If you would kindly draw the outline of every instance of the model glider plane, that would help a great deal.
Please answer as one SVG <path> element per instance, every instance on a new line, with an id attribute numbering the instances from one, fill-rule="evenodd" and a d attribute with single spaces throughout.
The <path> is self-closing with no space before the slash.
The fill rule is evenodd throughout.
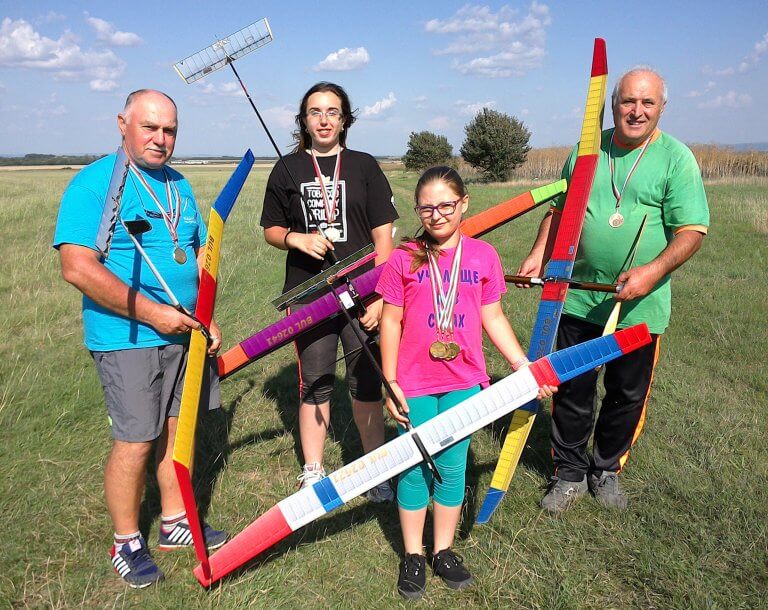
<path id="1" fill-rule="evenodd" d="M 213 554 L 210 558 L 210 571 L 200 564 L 193 572 L 201 585 L 208 587 L 270 548 L 293 532 L 342 505 L 382 482 L 421 462 L 421 457 L 412 439 L 412 434 L 419 434 L 431 456 L 534 399 L 542 385 L 556 385 L 649 343 L 650 335 L 645 323 L 548 355 L 508 376 L 456 406 L 345 466 L 313 485 L 302 489 L 278 503 Z"/>
<path id="2" fill-rule="evenodd" d="M 546 269 L 546 275 L 564 278 L 571 277 L 577 249 L 591 188 L 597 165 L 602 133 L 602 124 L 607 76 L 607 60 L 605 40 L 596 38 L 594 44 L 591 75 L 578 151 L 550 261 Z M 538 407 L 538 401 L 534 399 L 514 413 L 488 492 L 481 507 L 477 521 L 482 524 L 487 522 L 505 495 L 533 424 Z M 557 328 L 568 288 L 568 282 L 551 282 L 544 285 L 527 358 L 533 361 L 551 352 L 554 345 Z"/>
<path id="3" fill-rule="evenodd" d="M 210 210 L 207 241 L 205 246 L 204 263 L 201 271 L 195 315 L 204 328 L 192 332 L 173 453 L 173 462 L 193 540 L 194 548 L 203 572 L 208 572 L 208 557 L 201 526 L 191 478 L 195 435 L 202 383 L 206 368 L 206 354 L 208 342 L 203 330 L 209 328 L 212 321 L 216 295 L 217 276 L 223 228 L 255 160 L 252 152 L 248 150 L 226 184 Z"/>
<path id="4" fill-rule="evenodd" d="M 320 323 L 335 317 L 341 313 L 336 297 L 328 292 L 301 309 L 266 327 L 227 351 L 219 357 L 218 366 L 220 378 L 223 379 L 256 360 L 293 341 L 299 336 Z M 497 205 L 467 219 L 462 224 L 462 232 L 471 237 L 479 237 L 561 194 L 566 191 L 566 180 L 562 180 L 529 191 Z M 357 293 L 366 304 L 380 297 L 374 291 L 382 270 L 380 266 L 362 274 L 351 281 Z M 336 289 L 340 292 L 345 291 L 345 287 Z"/>

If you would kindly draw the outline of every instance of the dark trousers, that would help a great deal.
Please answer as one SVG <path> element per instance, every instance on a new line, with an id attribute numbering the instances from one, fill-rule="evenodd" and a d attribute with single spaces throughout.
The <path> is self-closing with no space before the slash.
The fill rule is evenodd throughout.
<path id="1" fill-rule="evenodd" d="M 628 458 L 630 448 L 639 435 L 643 425 L 660 341 L 660 335 L 653 335 L 650 344 L 605 365 L 604 384 L 606 392 L 595 423 L 598 372 L 593 370 L 562 384 L 553 398 L 552 427 L 551 440 L 556 476 L 568 481 L 581 481 L 590 470 L 598 472 L 605 470 L 619 472 Z M 601 336 L 603 327 L 568 316 L 561 316 L 557 340 L 559 350 Z M 594 427 L 593 454 L 591 460 L 587 450 L 588 441 Z"/>

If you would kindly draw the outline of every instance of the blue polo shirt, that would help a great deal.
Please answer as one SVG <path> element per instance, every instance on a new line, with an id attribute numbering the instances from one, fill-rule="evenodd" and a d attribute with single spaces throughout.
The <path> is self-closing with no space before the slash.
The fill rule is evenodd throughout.
<path id="1" fill-rule="evenodd" d="M 168 209 L 166 190 L 166 176 L 178 189 L 181 209 L 178 230 L 179 245 L 187 255 L 186 263 L 178 264 L 173 257 L 174 246 L 168 229 L 155 203 L 136 176 L 128 174 L 118 215 L 125 220 L 146 219 L 152 228 L 138 237 L 143 248 L 181 304 L 190 311 L 194 311 L 198 286 L 198 269 L 195 253 L 207 239 L 207 231 L 189 184 L 179 172 L 167 167 L 166 170 L 139 170 L 162 204 Z M 63 244 L 75 244 L 96 250 L 95 242 L 116 157 L 114 153 L 89 165 L 75 175 L 62 196 L 53 244 L 57 249 Z M 91 351 L 104 351 L 150 347 L 189 341 L 189 335 L 162 335 L 150 326 L 117 314 L 100 306 L 84 294 L 83 299 L 84 344 Z M 108 258 L 104 262 L 105 267 L 124 282 L 146 297 L 159 303 L 170 304 L 170 300 L 119 221 L 116 225 Z"/>

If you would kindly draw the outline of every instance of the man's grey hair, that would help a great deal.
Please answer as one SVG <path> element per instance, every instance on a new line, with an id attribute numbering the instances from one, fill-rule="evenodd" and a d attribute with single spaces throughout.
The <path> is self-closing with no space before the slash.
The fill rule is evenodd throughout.
<path id="1" fill-rule="evenodd" d="M 122 114 L 125 121 L 128 122 L 130 117 L 130 111 L 133 104 L 141 97 L 146 94 L 153 93 L 159 94 L 167 98 L 172 104 L 177 111 L 177 106 L 174 100 L 168 95 L 160 91 L 152 89 L 141 89 L 131 92 L 127 97 Z"/>
<path id="2" fill-rule="evenodd" d="M 617 80 L 612 93 L 612 106 L 615 106 L 617 101 L 619 88 L 624 78 L 632 74 L 640 72 L 647 72 L 653 74 L 659 78 L 662 84 L 662 100 L 663 104 L 666 104 L 668 97 L 668 89 L 664 77 L 655 69 L 649 65 L 639 64 L 630 68 L 621 74 Z"/>

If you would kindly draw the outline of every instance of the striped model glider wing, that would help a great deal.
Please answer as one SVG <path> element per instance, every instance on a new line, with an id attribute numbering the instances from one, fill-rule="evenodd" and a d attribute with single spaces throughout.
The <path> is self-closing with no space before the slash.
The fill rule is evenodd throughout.
<path id="1" fill-rule="evenodd" d="M 649 343 L 650 335 L 645 323 L 549 355 L 510 375 L 456 406 L 345 466 L 313 485 L 302 489 L 275 505 L 210 557 L 210 574 L 200 565 L 193 572 L 202 586 L 209 586 L 276 544 L 293 532 L 421 461 L 421 457 L 411 437 L 414 433 L 419 435 L 431 455 L 457 442 L 535 398 L 541 385 L 556 385 Z"/>
<path id="2" fill-rule="evenodd" d="M 191 479 L 191 469 L 194 453 L 194 443 L 202 382 L 206 367 L 207 342 L 202 332 L 194 329 L 191 339 L 173 452 L 173 462 L 193 540 L 195 551 L 204 572 L 208 573 L 208 557 Z M 209 329 L 212 320 L 216 295 L 218 266 L 224 225 L 234 205 L 254 162 L 254 155 L 248 149 L 211 208 L 208 226 L 208 238 L 206 243 L 195 314 L 199 321 Z"/>
<path id="3" fill-rule="evenodd" d="M 578 151 L 550 261 L 546 270 L 546 275 L 570 278 L 597 164 L 600 147 L 607 76 L 607 61 L 605 40 L 597 38 L 594 43 L 591 75 Z M 507 491 L 534 421 L 539 402 L 535 399 L 517 411 L 513 415 L 488 492 L 478 514 L 477 523 L 487 523 Z M 544 286 L 529 349 L 528 358 L 533 361 L 552 351 L 559 321 L 568 288 L 567 282 L 551 282 Z"/>
<path id="4" fill-rule="evenodd" d="M 294 340 L 302 334 L 319 324 L 340 314 L 337 300 L 333 294 L 327 293 L 299 310 L 266 327 L 227 351 L 219 357 L 218 364 L 219 376 L 223 379 L 249 364 Z M 464 234 L 473 237 L 478 237 L 498 227 L 566 191 L 566 180 L 560 180 L 517 196 L 469 218 L 464 221 L 461 227 Z M 366 304 L 380 297 L 374 291 L 382 270 L 381 265 L 351 280 L 357 292 Z"/>

